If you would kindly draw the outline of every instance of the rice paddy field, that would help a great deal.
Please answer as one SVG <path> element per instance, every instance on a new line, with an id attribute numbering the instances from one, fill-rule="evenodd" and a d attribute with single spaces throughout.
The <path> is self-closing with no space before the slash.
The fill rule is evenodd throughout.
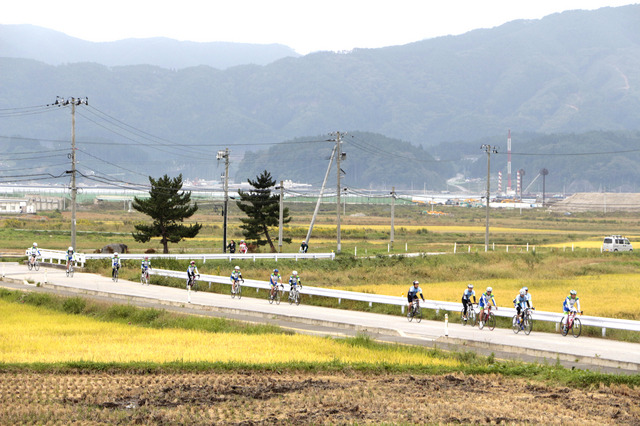
<path id="1" fill-rule="evenodd" d="M 258 326 L 117 306 L 106 306 L 79 299 L 46 300 L 34 294 L 0 293 L 0 424 L 459 424 L 580 423 L 591 424 L 640 424 L 640 375 L 613 375 L 567 370 L 552 361 L 545 365 L 501 361 L 471 353 L 447 353 L 439 350 L 377 343 L 364 336 L 342 339 L 296 335 L 271 326 Z M 296 268 L 307 285 L 401 296 L 417 278 L 428 299 L 458 301 L 467 283 L 473 283 L 479 295 L 486 286 L 492 286 L 499 305 L 508 307 L 520 287 L 529 286 L 537 310 L 558 311 L 569 290 L 576 289 L 586 314 L 639 320 L 639 259 L 635 253 L 600 253 L 602 237 L 611 234 L 624 234 L 639 245 L 640 221 L 631 213 L 603 215 L 585 213 L 567 216 L 538 211 L 503 211 L 492 213 L 489 253 L 484 253 L 484 211 L 444 207 L 445 216 L 424 215 L 420 206 L 396 206 L 395 241 L 390 245 L 389 206 L 347 206 L 342 223 L 342 253 L 333 261 L 295 262 L 241 262 L 244 278 L 265 279 L 275 266 L 285 274 Z M 131 238 L 134 223 L 147 220 L 142 215 L 103 206 L 82 206 L 79 212 L 78 250 L 91 252 L 109 243 L 126 243 L 132 252 L 161 251 L 157 239 L 142 245 Z M 44 248 L 63 249 L 69 245 L 69 214 L 65 212 L 32 217 L 0 217 L 0 251 L 19 254 L 35 240 Z M 217 211 L 201 210 L 191 221 L 205 224 L 199 237 L 169 247 L 175 253 L 222 252 L 222 219 Z M 311 252 L 335 250 L 335 206 L 322 206 L 310 243 Z M 284 252 L 296 252 L 307 231 L 313 206 L 290 205 L 293 221 L 284 231 L 294 242 L 284 245 Z M 238 210 L 231 209 L 228 239 L 242 239 Z M 198 264 L 201 273 L 225 273 L 231 266 L 227 261 Z M 139 265 L 124 265 L 121 278 L 136 279 Z M 155 262 L 156 267 L 181 270 L 187 266 L 177 261 Z M 109 274 L 107 262 L 88 264 L 89 271 Z M 404 253 L 433 253 L 450 253 L 432 256 L 407 257 Z"/>

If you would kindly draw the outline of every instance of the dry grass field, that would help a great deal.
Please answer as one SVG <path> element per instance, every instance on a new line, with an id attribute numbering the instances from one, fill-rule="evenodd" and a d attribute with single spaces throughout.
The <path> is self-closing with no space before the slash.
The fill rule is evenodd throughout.
<path id="1" fill-rule="evenodd" d="M 129 374 L 125 373 L 57 373 L 5 372 L 0 374 L 0 424 L 183 424 L 394 424 L 571 424 L 599 425 L 640 423 L 640 390 L 623 385 L 578 389 L 497 375 L 470 376 L 458 373 L 441 375 L 380 374 L 355 372 L 326 373 L 245 371 L 234 372 Z"/>

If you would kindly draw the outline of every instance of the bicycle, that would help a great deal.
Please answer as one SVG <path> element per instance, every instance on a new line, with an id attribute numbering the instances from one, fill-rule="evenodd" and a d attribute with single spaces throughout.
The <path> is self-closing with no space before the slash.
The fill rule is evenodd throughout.
<path id="1" fill-rule="evenodd" d="M 196 275 L 194 275 L 189 277 L 189 281 L 187 285 L 188 289 L 193 290 L 191 291 L 197 292 L 198 290 L 198 286 L 196 278 Z M 201 276 L 197 275 L 198 278 Z"/>
<path id="2" fill-rule="evenodd" d="M 420 323 L 422 319 L 422 314 L 420 306 L 419 301 L 418 299 L 415 299 L 412 303 L 410 308 L 407 314 L 407 318 L 410 323 L 415 317 L 416 321 L 416 322 Z"/>
<path id="3" fill-rule="evenodd" d="M 294 303 L 299 306 L 300 300 L 300 295 L 299 291 L 298 286 L 294 286 L 289 292 L 288 298 L 289 302 L 290 305 Z"/>
<path id="4" fill-rule="evenodd" d="M 269 303 L 271 304 L 275 301 L 278 306 L 280 303 L 283 291 L 283 286 L 282 284 L 275 286 L 275 290 L 272 294 L 271 292 L 269 299 Z"/>
<path id="5" fill-rule="evenodd" d="M 112 279 L 114 282 L 118 282 L 118 274 L 119 268 L 114 268 L 113 274 L 112 275 Z"/>
<path id="6" fill-rule="evenodd" d="M 74 271 L 73 261 L 68 261 L 67 263 L 66 276 L 69 277 L 73 277 Z"/>
<path id="7" fill-rule="evenodd" d="M 496 323 L 495 315 L 494 315 L 492 311 L 492 308 L 489 304 L 487 307 L 487 312 L 483 316 L 483 320 L 479 321 L 478 325 L 479 329 L 483 329 L 486 324 L 490 330 L 494 330 Z"/>
<path id="8" fill-rule="evenodd" d="M 36 271 L 38 271 L 40 266 L 38 261 L 36 257 L 30 257 L 28 263 L 28 269 L 31 271 L 33 269 Z"/>
<path id="9" fill-rule="evenodd" d="M 235 292 L 233 288 L 233 284 L 232 282 L 231 291 L 231 297 L 234 298 L 237 296 L 239 300 L 240 298 L 241 300 L 241 291 L 242 285 L 241 287 L 240 281 L 242 281 L 243 284 L 244 282 L 243 278 L 242 280 L 237 280 L 235 282 Z"/>
<path id="10" fill-rule="evenodd" d="M 476 319 L 477 321 L 476 313 L 474 308 L 474 304 L 470 303 L 467 306 L 467 315 L 465 320 L 464 309 L 464 307 L 461 311 L 460 316 L 461 324 L 464 326 L 468 324 L 470 324 L 472 327 L 476 325 Z"/>
<path id="11" fill-rule="evenodd" d="M 512 331 L 516 334 L 523 330 L 526 335 L 529 335 L 533 327 L 533 322 L 530 308 L 524 308 L 522 315 L 522 319 L 516 314 L 512 319 Z"/>
<path id="12" fill-rule="evenodd" d="M 581 334 L 581 322 L 579 318 L 576 318 L 578 311 L 572 310 L 568 315 L 566 324 L 561 326 L 562 335 L 565 336 L 571 331 L 573 336 L 577 339 Z M 580 311 L 580 315 L 582 315 L 584 311 Z"/>
<path id="13" fill-rule="evenodd" d="M 141 274 L 141 276 L 140 280 L 142 285 L 149 285 L 149 274 L 148 270 L 144 270 Z"/>

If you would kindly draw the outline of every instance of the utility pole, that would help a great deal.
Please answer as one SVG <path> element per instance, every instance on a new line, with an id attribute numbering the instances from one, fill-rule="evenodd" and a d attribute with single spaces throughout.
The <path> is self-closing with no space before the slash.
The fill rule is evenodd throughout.
<path id="1" fill-rule="evenodd" d="M 546 183 L 546 177 L 549 173 L 548 169 L 544 168 L 540 170 L 540 174 L 542 175 L 543 179 L 543 191 L 542 204 L 543 208 L 545 207 Z M 606 203 L 605 205 L 605 214 L 606 212 Z"/>
<path id="2" fill-rule="evenodd" d="M 394 239 L 394 227 L 395 205 L 395 201 L 396 197 L 395 188 L 393 185 L 391 195 L 391 224 L 390 237 L 390 241 L 391 249 L 393 249 Z"/>
<path id="3" fill-rule="evenodd" d="M 279 208 L 279 234 L 278 241 L 279 251 L 281 254 L 282 250 L 282 248 L 283 242 L 282 244 L 283 236 L 283 195 L 284 189 L 283 182 L 281 179 L 280 183 L 280 187 Z"/>
<path id="4" fill-rule="evenodd" d="M 228 210 L 228 192 L 229 170 L 229 149 L 226 147 L 224 151 L 218 151 L 217 156 L 218 161 L 224 158 L 225 162 L 225 169 L 224 182 L 223 186 L 224 190 L 223 225 L 223 253 L 226 253 L 227 247 L 227 232 Z"/>
<path id="5" fill-rule="evenodd" d="M 337 138 L 336 136 L 337 156 L 336 158 L 337 162 L 337 191 L 336 195 L 337 199 L 336 201 L 337 205 L 337 248 L 336 253 L 341 253 L 341 231 L 340 218 L 341 182 L 341 174 L 342 170 L 340 165 L 343 155 L 341 147 L 341 132 L 336 132 Z"/>
<path id="6" fill-rule="evenodd" d="M 71 247 L 77 251 L 76 242 L 76 213 L 77 209 L 76 202 L 77 195 L 76 174 L 76 158 L 75 135 L 75 107 L 78 105 L 88 105 L 88 98 L 72 98 L 64 99 L 60 97 L 57 97 L 54 105 L 63 106 L 71 105 L 72 125 L 71 141 L 72 149 L 70 156 L 72 168 L 70 172 L 66 172 L 71 174 Z"/>
<path id="7" fill-rule="evenodd" d="M 328 166 L 319 195 L 317 201 L 308 232 L 306 237 L 305 242 L 308 245 L 313 228 L 321 202 L 326 184 L 330 171 L 331 166 L 336 152 L 336 146 L 334 146 L 329 162 Z"/>
<path id="8" fill-rule="evenodd" d="M 488 250 L 489 242 L 489 224 L 490 186 L 490 159 L 491 153 L 497 153 L 497 147 L 493 147 L 487 144 L 481 145 L 481 149 L 484 149 L 487 154 L 487 172 L 486 195 L 486 219 L 485 242 L 485 252 L 489 251 Z"/>

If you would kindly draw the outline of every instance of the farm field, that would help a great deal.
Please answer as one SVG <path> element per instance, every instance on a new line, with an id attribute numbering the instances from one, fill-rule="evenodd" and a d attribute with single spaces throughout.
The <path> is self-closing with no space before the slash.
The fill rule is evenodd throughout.
<path id="1" fill-rule="evenodd" d="M 47 424 L 55 417 L 56 423 L 165 424 L 327 424 L 373 423 L 378 424 L 498 423 L 517 424 L 522 422 L 542 424 L 637 424 L 640 420 L 640 390 L 626 385 L 615 385 L 583 389 L 498 375 L 470 375 L 461 373 L 437 375 L 376 373 L 352 371 L 329 372 L 281 371 L 238 370 L 226 372 L 174 373 L 72 372 L 66 373 L 6 372 L 0 373 L 0 393 L 4 397 L 0 409 L 0 424 Z"/>

